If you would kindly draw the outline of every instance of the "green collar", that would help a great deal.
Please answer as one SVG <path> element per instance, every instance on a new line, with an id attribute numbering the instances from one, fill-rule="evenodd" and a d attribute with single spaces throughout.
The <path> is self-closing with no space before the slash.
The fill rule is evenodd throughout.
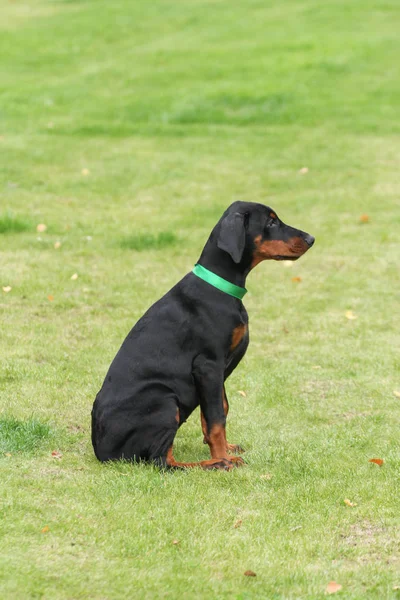
<path id="1" fill-rule="evenodd" d="M 192 272 L 198 277 L 223 292 L 230 295 L 242 300 L 247 291 L 246 289 L 238 286 L 226 280 L 200 265 L 201 264 L 196 264 Z"/>

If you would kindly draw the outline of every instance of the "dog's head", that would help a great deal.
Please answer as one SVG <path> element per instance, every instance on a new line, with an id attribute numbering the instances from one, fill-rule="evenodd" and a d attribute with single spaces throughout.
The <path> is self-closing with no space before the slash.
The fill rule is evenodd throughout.
<path id="1" fill-rule="evenodd" d="M 234 202 L 225 212 L 217 226 L 217 247 L 229 254 L 235 263 L 244 263 L 252 268 L 263 260 L 296 260 L 301 256 L 313 245 L 315 238 L 306 232 L 294 228 L 283 223 L 272 208 L 258 203 Z"/>

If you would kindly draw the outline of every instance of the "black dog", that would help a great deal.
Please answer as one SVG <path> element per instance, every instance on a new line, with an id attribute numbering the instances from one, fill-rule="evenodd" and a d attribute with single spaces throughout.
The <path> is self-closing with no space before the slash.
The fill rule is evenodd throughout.
<path id="1" fill-rule="evenodd" d="M 211 233 L 195 268 L 149 309 L 131 330 L 111 365 L 102 387 L 97 396 L 92 411 L 92 440 L 95 453 L 100 461 L 120 459 L 151 461 L 168 468 L 179 468 L 199 466 L 205 469 L 228 469 L 243 463 L 242 458 L 228 454 L 242 451 L 240 447 L 226 443 L 225 428 L 228 404 L 223 383 L 245 355 L 249 340 L 247 313 L 241 300 L 247 275 L 254 266 L 264 259 L 285 260 L 296 260 L 314 244 L 314 237 L 284 224 L 270 207 L 255 203 L 235 202 L 225 212 Z M 200 404 L 204 442 L 209 444 L 211 459 L 195 463 L 183 463 L 175 461 L 172 450 L 174 438 L 179 427 Z"/>

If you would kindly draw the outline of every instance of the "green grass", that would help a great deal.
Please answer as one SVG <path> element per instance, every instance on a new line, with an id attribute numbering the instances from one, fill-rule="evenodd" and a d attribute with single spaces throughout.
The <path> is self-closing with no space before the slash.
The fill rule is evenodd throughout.
<path id="1" fill-rule="evenodd" d="M 155 235 L 151 233 L 143 233 L 126 237 L 121 242 L 121 247 L 138 251 L 142 251 L 154 249 L 160 250 L 169 246 L 177 245 L 178 241 L 175 235 L 171 232 L 161 232 Z"/>
<path id="2" fill-rule="evenodd" d="M 0 216 L 0 234 L 15 233 L 26 231 L 31 227 L 28 221 L 14 216 L 10 212 L 6 212 L 5 214 Z"/>
<path id="3" fill-rule="evenodd" d="M 0 419 L 0 452 L 4 455 L 8 456 L 13 452 L 37 452 L 42 442 L 50 437 L 50 426 L 33 419 L 22 421 L 12 418 Z"/>
<path id="4" fill-rule="evenodd" d="M 399 5 L 397 0 L 287 0 L 283 2 L 187 0 L 121 1 L 4 0 L 0 5 L 0 461 L 0 598 L 91 599 L 160 598 L 323 599 L 328 581 L 335 580 L 343 586 L 338 598 L 398 598 L 400 555 L 399 445 L 400 338 L 398 325 L 400 152 Z M 101 465 L 95 460 L 90 443 L 90 409 L 105 372 L 131 326 L 147 308 L 192 268 L 214 223 L 228 204 L 237 199 L 269 203 L 285 221 L 316 236 L 314 249 L 289 268 L 280 263 L 262 263 L 247 280 L 251 343 L 246 358 L 227 383 L 230 411 L 227 437 L 246 448 L 246 466 L 231 473 L 186 472 L 166 474 L 146 465 Z M 209 457 L 196 413 L 177 435 L 175 457 L 192 461 Z M 367 462 L 376 456 L 386 460 L 382 467 Z M 37 233 L 37 224 L 47 224 L 46 232 Z"/>

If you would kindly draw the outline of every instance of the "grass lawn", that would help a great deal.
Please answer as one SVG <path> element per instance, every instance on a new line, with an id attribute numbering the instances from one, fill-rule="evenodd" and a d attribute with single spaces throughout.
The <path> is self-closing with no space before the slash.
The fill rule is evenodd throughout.
<path id="1" fill-rule="evenodd" d="M 285 0 L 281 2 L 254 0 L 0 0 L 0 533 L 0 597 L 5 600 L 46 599 L 321 599 L 330 580 L 342 585 L 338 598 L 400 598 L 400 403 L 399 318 L 400 135 L 399 0 Z M 200 471 L 164 473 L 148 466 L 127 464 L 101 465 L 95 460 L 90 441 L 90 410 L 109 365 L 129 329 L 145 310 L 192 268 L 213 225 L 227 206 L 236 199 L 268 203 L 283 220 L 316 236 L 315 248 L 291 267 L 275 262 L 263 263 L 249 276 L 245 304 L 250 316 L 251 341 L 247 356 L 226 384 L 231 407 L 227 437 L 246 448 L 246 466 L 231 473 Z M 208 459 L 197 411 L 178 434 L 175 455 L 179 461 Z M 372 458 L 383 458 L 383 467 L 369 462 Z"/>

